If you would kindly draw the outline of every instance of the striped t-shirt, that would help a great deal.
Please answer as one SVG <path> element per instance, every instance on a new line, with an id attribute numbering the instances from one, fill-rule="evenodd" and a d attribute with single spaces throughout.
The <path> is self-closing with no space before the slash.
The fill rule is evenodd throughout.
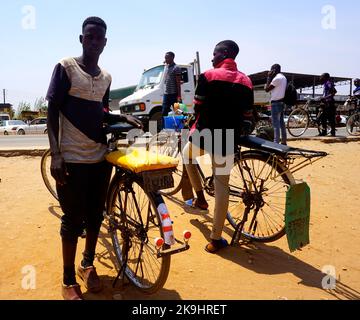
<path id="1" fill-rule="evenodd" d="M 181 76 L 181 70 L 175 63 L 171 65 L 169 65 L 167 66 L 165 72 L 165 94 L 180 94 L 176 91 L 178 91 L 176 79 L 177 76 Z"/>
<path id="2" fill-rule="evenodd" d="M 109 106 L 109 99 L 110 85 L 112 80 L 110 75 L 106 71 L 101 70 L 100 74 L 94 77 L 85 72 L 78 64 L 74 58 L 65 58 L 58 63 L 55 67 L 47 94 L 46 99 L 50 102 L 59 107 L 60 119 L 60 128 L 59 132 L 60 146 L 60 150 L 66 163 L 97 163 L 103 161 L 106 151 L 106 136 L 103 128 L 104 116 L 104 107 Z"/>

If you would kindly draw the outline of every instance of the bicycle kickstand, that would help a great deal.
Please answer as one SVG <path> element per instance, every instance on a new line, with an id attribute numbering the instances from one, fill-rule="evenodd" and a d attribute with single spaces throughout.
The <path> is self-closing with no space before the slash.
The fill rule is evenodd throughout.
<path id="1" fill-rule="evenodd" d="M 123 262 L 121 267 L 117 275 L 117 276 L 114 281 L 112 287 L 115 288 L 116 284 L 121 277 L 124 285 L 125 274 L 125 270 L 127 262 L 125 262 L 127 261 Z"/>
<path id="2" fill-rule="evenodd" d="M 235 244 L 240 242 L 243 228 L 245 224 L 248 219 L 248 214 L 250 213 L 251 209 L 250 207 L 246 207 L 243 218 L 237 226 L 233 235 L 231 243 L 231 246 L 234 246 Z"/>
<path id="3" fill-rule="evenodd" d="M 125 278 L 125 270 L 127 265 L 128 259 L 128 254 L 130 247 L 128 244 L 126 247 L 127 248 L 125 252 L 125 258 L 118 273 L 116 278 L 115 279 L 113 283 L 113 287 L 114 289 L 117 283 L 120 278 L 122 279 L 122 284 L 124 284 Z"/>

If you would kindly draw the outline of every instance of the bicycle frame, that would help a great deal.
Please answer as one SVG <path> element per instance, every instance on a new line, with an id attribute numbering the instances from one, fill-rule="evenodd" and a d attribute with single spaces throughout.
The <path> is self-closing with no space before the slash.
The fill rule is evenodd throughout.
<path id="1" fill-rule="evenodd" d="M 250 229 L 257 229 L 257 216 L 260 210 L 264 206 L 264 202 L 262 194 L 265 190 L 265 180 L 260 179 L 260 183 L 256 184 L 257 177 L 253 175 L 246 161 L 242 161 L 245 156 L 254 152 L 264 155 L 268 160 L 268 164 L 272 169 L 268 174 L 267 179 L 275 180 L 283 176 L 292 175 L 305 167 L 318 161 L 327 155 L 327 153 L 308 150 L 291 148 L 282 146 L 283 151 L 276 154 L 270 150 L 275 145 L 266 141 L 269 144 L 269 151 L 264 148 L 255 148 L 248 150 L 242 151 L 243 146 L 239 146 L 235 156 L 235 160 L 241 176 L 242 183 L 242 187 L 229 185 L 230 191 L 230 196 L 242 199 L 245 209 L 241 220 L 236 227 L 232 238 L 231 245 L 239 242 L 242 234 L 243 228 L 248 219 L 249 213 L 253 210 L 252 219 L 250 223 Z M 199 164 L 196 164 L 206 192 L 211 196 L 214 196 L 214 192 L 213 185 L 207 183 L 207 181 L 213 181 L 214 175 L 206 178 Z M 262 176 L 262 171 L 259 171 L 258 176 Z M 244 177 L 246 172 L 248 180 Z M 280 174 L 278 168 L 282 168 Z"/>
<path id="2" fill-rule="evenodd" d="M 132 238 L 140 239 L 140 247 L 138 257 L 140 261 L 145 245 L 149 243 L 148 233 L 149 227 L 149 222 L 152 221 L 155 227 L 162 229 L 165 235 L 165 230 L 163 224 L 162 212 L 160 212 L 160 205 L 167 210 L 167 219 L 171 219 L 169 213 L 161 196 L 158 191 L 148 190 L 144 188 L 145 194 L 153 200 L 153 204 L 157 207 L 153 209 L 158 211 L 157 217 L 151 208 L 151 203 L 149 200 L 149 206 L 147 211 L 146 224 L 144 222 L 134 189 L 132 185 L 134 181 L 143 181 L 143 177 L 141 173 L 136 173 L 121 167 L 113 165 L 115 168 L 115 174 L 108 190 L 112 189 L 113 184 L 118 181 L 124 181 L 118 192 L 125 190 L 125 197 L 124 202 L 120 202 L 119 213 L 115 213 L 109 214 L 108 210 L 112 210 L 110 207 L 109 198 L 107 201 L 107 213 L 109 220 L 109 232 L 113 232 L 119 229 L 123 242 L 122 251 L 122 262 L 117 276 L 113 283 L 114 288 L 120 277 L 124 278 L 128 262 L 129 252 L 132 246 Z M 180 246 L 172 247 L 166 242 L 160 246 L 156 245 L 153 253 L 158 259 L 185 251 L 189 249 L 189 240 L 191 235 L 185 236 L 186 231 L 184 231 L 184 241 L 182 242 L 174 237 L 174 243 Z M 110 153 L 117 151 L 117 141 L 124 136 L 122 133 L 113 133 L 108 143 Z M 134 219 L 126 215 L 129 198 L 127 197 L 132 197 L 133 203 L 135 207 L 136 217 Z M 135 278 L 137 275 L 139 265 L 138 263 L 134 272 Z M 118 215 L 119 222 L 112 218 L 111 215 Z"/>

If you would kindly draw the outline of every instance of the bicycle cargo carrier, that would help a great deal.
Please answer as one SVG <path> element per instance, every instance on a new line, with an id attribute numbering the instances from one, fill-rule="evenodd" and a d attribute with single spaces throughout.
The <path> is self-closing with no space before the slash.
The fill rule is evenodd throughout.
<path id="1" fill-rule="evenodd" d="M 157 153 L 153 153 L 149 152 L 144 148 L 121 148 L 118 150 L 110 153 L 106 156 L 106 160 L 114 165 L 127 169 L 135 173 L 141 173 L 147 171 L 153 171 L 165 169 L 175 169 L 179 163 L 178 159 L 167 156 Z"/>
<path id="2" fill-rule="evenodd" d="M 244 136 L 239 139 L 238 142 L 240 146 L 251 149 L 260 150 L 276 156 L 271 157 L 271 161 L 278 161 L 286 164 L 289 172 L 294 173 L 328 155 L 327 152 L 302 149 L 278 144 L 273 142 L 256 137 L 252 136 Z"/>
<path id="3" fill-rule="evenodd" d="M 144 189 L 149 192 L 162 190 L 174 187 L 174 180 L 172 176 L 173 171 L 175 170 L 178 164 L 179 160 L 174 158 L 157 153 L 148 152 L 145 148 L 122 148 L 117 151 L 109 153 L 106 157 L 107 161 L 115 165 L 139 175 L 143 178 Z"/>

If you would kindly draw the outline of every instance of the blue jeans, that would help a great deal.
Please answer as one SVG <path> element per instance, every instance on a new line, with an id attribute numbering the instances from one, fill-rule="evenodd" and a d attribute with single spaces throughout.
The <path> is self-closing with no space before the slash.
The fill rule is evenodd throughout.
<path id="1" fill-rule="evenodd" d="M 287 144 L 287 134 L 284 119 L 285 104 L 282 102 L 272 102 L 271 105 L 272 120 L 272 124 L 274 129 L 274 142 L 280 144 L 280 140 L 282 144 Z M 280 132 L 281 134 L 281 140 L 280 138 Z"/>

